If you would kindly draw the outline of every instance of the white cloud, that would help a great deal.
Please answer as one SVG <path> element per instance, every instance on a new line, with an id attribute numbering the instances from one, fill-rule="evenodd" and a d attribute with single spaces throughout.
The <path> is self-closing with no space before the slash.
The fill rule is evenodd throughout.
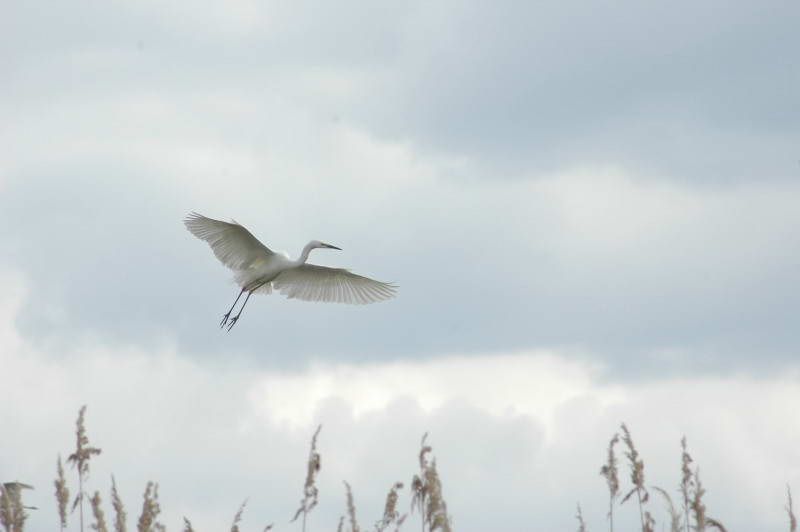
<path id="1" fill-rule="evenodd" d="M 7 229 L 0 252 L 0 420 L 4 436 L 0 475 L 36 484 L 32 530 L 52 530 L 51 482 L 56 452 L 71 449 L 76 411 L 86 402 L 90 438 L 105 451 L 93 464 L 92 484 L 105 490 L 113 469 L 133 516 L 146 479 L 160 480 L 166 520 L 173 530 L 187 514 L 199 529 L 225 528 L 243 498 L 250 494 L 247 527 L 289 519 L 298 501 L 309 434 L 322 421 L 322 501 L 311 528 L 329 530 L 343 508 L 342 478 L 352 482 L 363 523 L 378 516 L 387 486 L 412 475 L 420 434 L 430 431 L 458 531 L 573 528 L 573 501 L 581 500 L 592 530 L 604 525 L 604 485 L 597 473 L 608 439 L 622 420 L 628 421 L 647 464 L 648 481 L 672 490 L 677 483 L 678 439 L 685 433 L 704 476 L 710 512 L 734 529 L 763 530 L 783 527 L 783 484 L 798 481 L 797 291 L 800 245 L 793 71 L 787 51 L 796 48 L 795 7 L 706 4 L 687 19 L 685 9 L 616 2 L 587 17 L 573 6 L 499 4 L 490 11 L 469 2 L 383 6 L 363 1 L 282 5 L 245 0 L 222 6 L 205 0 L 190 6 L 157 2 L 9 6 L 0 55 L 10 75 L 1 88 L 0 226 Z M 208 250 L 184 231 L 179 220 L 189 210 L 239 219 L 273 247 L 295 253 L 309 237 L 330 241 L 346 250 L 314 259 L 401 284 L 399 299 L 364 309 L 316 306 L 269 296 L 250 304 L 246 320 L 229 336 L 213 327 L 235 294 Z M 638 513 L 623 507 L 622 527 Z"/>
<path id="2" fill-rule="evenodd" d="M 601 526 L 605 510 L 605 487 L 597 472 L 605 456 L 605 445 L 620 421 L 627 421 L 645 461 L 648 483 L 671 489 L 678 483 L 679 439 L 685 433 L 707 488 L 709 512 L 733 529 L 764 530 L 780 526 L 783 486 L 800 478 L 800 423 L 794 414 L 800 406 L 800 386 L 795 372 L 765 380 L 746 377 L 661 379 L 626 385 L 603 384 L 599 368 L 549 352 L 452 356 L 429 361 L 358 364 L 319 362 L 304 370 L 287 373 L 261 370 L 229 360 L 200 362 L 168 345 L 149 352 L 135 346 L 113 346 L 86 339 L 84 347 L 67 352 L 21 340 L 13 325 L 21 298 L 28 296 L 18 275 L 6 273 L 0 279 L 0 361 L 4 374 L 0 421 L 6 435 L 0 472 L 38 487 L 28 497 L 42 509 L 32 515 L 30 531 L 49 530 L 55 514 L 49 491 L 56 453 L 66 454 L 73 445 L 72 428 L 79 405 L 88 403 L 87 425 L 92 443 L 105 450 L 93 463 L 91 486 L 106 491 L 113 470 L 133 517 L 146 479 L 160 481 L 165 522 L 174 529 L 185 514 L 199 527 L 224 527 L 243 498 L 251 496 L 245 522 L 251 527 L 289 519 L 299 496 L 309 435 L 317 422 L 325 425 L 319 441 L 324 463 L 320 479 L 322 501 L 311 530 L 329 529 L 343 509 L 342 479 L 354 486 L 359 513 L 365 524 L 379 515 L 384 494 L 394 480 L 409 481 L 414 471 L 418 441 L 422 433 L 429 430 L 449 504 L 460 531 L 484 530 L 501 520 L 504 531 L 524 530 L 533 523 L 547 530 L 572 526 L 573 501 L 580 501 L 593 527 Z M 620 524 L 636 516 L 633 508 L 619 508 Z M 652 512 L 665 518 L 657 503 Z"/>

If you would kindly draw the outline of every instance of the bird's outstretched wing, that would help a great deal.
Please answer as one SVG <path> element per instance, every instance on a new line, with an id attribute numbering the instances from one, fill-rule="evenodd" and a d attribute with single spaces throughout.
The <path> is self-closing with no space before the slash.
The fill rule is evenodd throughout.
<path id="1" fill-rule="evenodd" d="M 306 301 L 315 301 L 357 304 L 367 304 L 390 299 L 395 296 L 396 286 L 392 284 L 378 281 L 354 274 L 345 269 L 332 268 L 309 264 L 305 264 L 289 269 L 281 273 L 272 283 L 274 288 L 290 299 L 294 298 Z"/>
<path id="2" fill-rule="evenodd" d="M 274 253 L 265 246 L 245 228 L 237 223 L 230 223 L 208 218 L 192 211 L 183 222 L 188 230 L 198 238 L 207 242 L 218 259 L 226 266 L 234 270 L 243 270 L 261 261 L 268 259 Z"/>

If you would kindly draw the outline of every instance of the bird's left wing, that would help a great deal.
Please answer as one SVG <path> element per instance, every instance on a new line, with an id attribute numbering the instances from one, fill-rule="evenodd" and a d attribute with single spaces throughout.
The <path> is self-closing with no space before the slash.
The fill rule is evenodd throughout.
<path id="1" fill-rule="evenodd" d="M 378 281 L 354 274 L 345 269 L 332 268 L 309 264 L 305 264 L 289 269 L 281 273 L 272 283 L 274 288 L 290 299 L 294 298 L 306 301 L 314 301 L 356 304 L 367 304 L 390 299 L 394 296 L 397 287 L 392 284 Z"/>
<path id="2" fill-rule="evenodd" d="M 259 262 L 269 258 L 274 253 L 263 244 L 245 228 L 237 223 L 230 223 L 208 218 L 193 212 L 184 219 L 185 226 L 192 234 L 208 243 L 217 258 L 226 266 L 234 270 L 243 270 Z"/>

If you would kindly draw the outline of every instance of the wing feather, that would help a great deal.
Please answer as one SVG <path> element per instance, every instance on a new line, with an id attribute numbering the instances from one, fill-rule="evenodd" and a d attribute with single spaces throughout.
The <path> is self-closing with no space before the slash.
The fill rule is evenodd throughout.
<path id="1" fill-rule="evenodd" d="M 274 253 L 257 239 L 245 228 L 237 223 L 230 223 L 208 218 L 192 211 L 185 219 L 184 223 L 188 230 L 198 238 L 207 242 L 218 259 L 226 266 L 234 270 L 244 270 L 256 265 L 261 261 L 265 261 Z"/>
<path id="2" fill-rule="evenodd" d="M 289 299 L 298 299 L 306 301 L 318 301 L 357 304 L 367 304 L 390 299 L 394 297 L 396 289 L 395 285 L 374 280 L 353 273 L 345 269 L 333 268 L 309 264 L 304 264 L 282 272 L 272 283 L 274 288 Z"/>

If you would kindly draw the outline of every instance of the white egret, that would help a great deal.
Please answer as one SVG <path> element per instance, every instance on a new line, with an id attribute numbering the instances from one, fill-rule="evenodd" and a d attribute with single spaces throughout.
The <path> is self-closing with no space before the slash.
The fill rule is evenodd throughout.
<path id="1" fill-rule="evenodd" d="M 288 256 L 273 252 L 252 235 L 247 229 L 234 221 L 230 223 L 208 218 L 192 211 L 184 221 L 186 228 L 198 238 L 207 242 L 218 259 L 234 272 L 234 277 L 241 290 L 229 311 L 222 316 L 221 328 L 228 324 L 228 332 L 235 325 L 252 293 L 271 293 L 273 288 L 289 299 L 356 304 L 366 304 L 393 298 L 397 287 L 392 284 L 378 281 L 354 274 L 345 269 L 333 268 L 305 263 L 311 250 L 317 248 L 341 250 L 335 246 L 314 240 L 305 245 L 298 259 L 292 261 Z M 242 306 L 234 317 L 229 317 L 244 292 L 248 294 Z"/>

